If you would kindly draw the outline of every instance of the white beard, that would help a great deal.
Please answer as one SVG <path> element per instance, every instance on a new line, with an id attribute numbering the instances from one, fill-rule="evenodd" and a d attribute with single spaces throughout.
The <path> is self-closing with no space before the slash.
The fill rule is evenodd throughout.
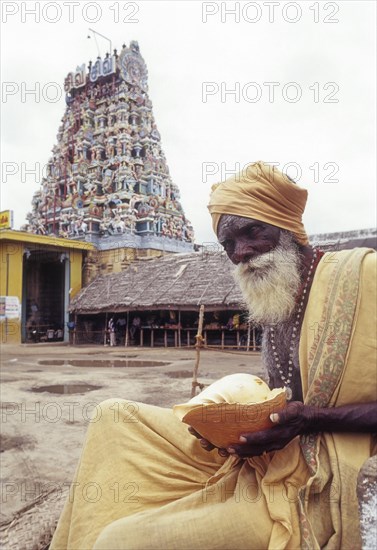
<path id="1" fill-rule="evenodd" d="M 235 280 L 239 285 L 249 312 L 249 318 L 252 323 L 260 325 L 274 325 L 286 321 L 292 313 L 296 304 L 296 298 L 300 285 L 300 255 L 295 242 L 290 233 L 282 231 L 278 244 L 274 249 L 247 262 L 238 264 L 234 272 Z"/>

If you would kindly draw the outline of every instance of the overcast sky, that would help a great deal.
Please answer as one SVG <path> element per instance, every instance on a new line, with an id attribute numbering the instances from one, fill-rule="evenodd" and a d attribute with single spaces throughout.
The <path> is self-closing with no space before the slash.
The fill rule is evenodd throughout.
<path id="1" fill-rule="evenodd" d="M 257 160 L 276 163 L 310 192 L 304 220 L 309 233 L 331 232 L 376 226 L 375 119 L 375 1 L 301 2 L 217 2 L 185 1 L 91 2 L 84 1 L 42 2 L 9 2 L 2 0 L 2 172 L 1 209 L 14 209 L 16 229 L 24 223 L 34 191 L 38 189 L 41 175 L 27 172 L 45 165 L 49 158 L 65 108 L 63 84 L 66 73 L 98 56 L 96 41 L 87 38 L 89 26 L 109 38 L 113 47 L 121 49 L 122 43 L 137 40 L 149 70 L 149 92 L 172 178 L 181 190 L 183 209 L 195 228 L 197 243 L 214 241 L 206 206 L 211 184 L 224 179 L 226 173 Z M 108 42 L 97 37 L 101 56 L 108 50 Z M 25 91 L 37 89 L 37 95 Z"/>

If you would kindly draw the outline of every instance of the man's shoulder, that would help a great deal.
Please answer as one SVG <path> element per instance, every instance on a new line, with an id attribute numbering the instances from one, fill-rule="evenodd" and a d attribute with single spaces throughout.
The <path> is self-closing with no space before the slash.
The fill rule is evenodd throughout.
<path id="1" fill-rule="evenodd" d="M 322 257 L 319 263 L 322 268 L 326 265 L 330 266 L 334 264 L 340 266 L 346 264 L 362 264 L 360 263 L 367 264 L 371 267 L 376 264 L 377 260 L 377 253 L 374 249 L 363 247 L 348 249 L 344 250 L 330 251 L 325 252 Z"/>
<path id="2" fill-rule="evenodd" d="M 338 284 L 340 280 L 347 280 L 350 284 L 352 280 L 356 284 L 360 279 L 367 280 L 372 280 L 376 278 L 377 258 L 377 254 L 374 249 L 366 248 L 354 248 L 352 249 L 326 252 L 322 257 L 317 267 L 313 283 L 313 289 L 318 290 L 321 286 L 324 291 L 324 285 L 331 285 Z"/>

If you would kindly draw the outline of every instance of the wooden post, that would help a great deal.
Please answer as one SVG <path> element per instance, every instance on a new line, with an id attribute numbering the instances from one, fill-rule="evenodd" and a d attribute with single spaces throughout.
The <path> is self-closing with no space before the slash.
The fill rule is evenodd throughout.
<path id="1" fill-rule="evenodd" d="M 204 315 L 204 305 L 200 305 L 199 316 L 198 331 L 196 335 L 196 360 L 194 368 L 193 377 L 192 383 L 191 398 L 195 396 L 196 392 L 197 382 L 197 377 L 200 360 L 200 349 L 202 346 L 202 342 L 203 340 L 202 335 Z"/>
<path id="2" fill-rule="evenodd" d="M 77 315 L 75 312 L 74 317 L 74 324 L 73 337 L 72 344 L 75 345 L 76 345 L 76 337 L 77 321 Z"/>
<path id="3" fill-rule="evenodd" d="M 107 317 L 108 315 L 106 311 L 105 318 L 105 322 L 104 339 L 104 346 L 108 345 L 107 344 Z"/>
<path id="4" fill-rule="evenodd" d="M 129 343 L 129 311 L 127 311 L 127 320 L 126 325 L 125 342 L 125 347 L 128 347 Z"/>
<path id="5" fill-rule="evenodd" d="M 178 347 L 181 348 L 181 312 L 179 309 L 178 314 Z"/>
<path id="6" fill-rule="evenodd" d="M 9 288 L 9 258 L 10 254 L 8 252 L 6 255 L 6 297 L 8 296 Z M 5 316 L 5 340 L 2 341 L 6 343 L 8 336 L 8 318 L 9 317 Z M 38 331 L 38 325 L 36 330 Z M 47 215 L 46 218 L 47 220 Z"/>
<path id="7" fill-rule="evenodd" d="M 251 325 L 250 321 L 248 321 L 247 328 L 247 351 L 249 351 L 250 347 L 250 343 L 251 329 Z"/>

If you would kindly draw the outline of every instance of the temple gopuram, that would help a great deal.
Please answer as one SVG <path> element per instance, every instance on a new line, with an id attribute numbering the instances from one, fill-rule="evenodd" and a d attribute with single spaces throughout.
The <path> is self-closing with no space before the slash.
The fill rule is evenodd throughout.
<path id="1" fill-rule="evenodd" d="M 32 233 L 86 241 L 94 244 L 98 252 L 113 250 L 138 251 L 151 251 L 152 255 L 159 255 L 164 252 L 189 252 L 193 250 L 194 235 L 192 226 L 185 216 L 180 201 L 179 189 L 172 180 L 161 145 L 161 137 L 154 119 L 151 101 L 148 96 L 147 68 L 135 40 L 128 47 L 124 44 L 120 53 L 107 54 L 103 60 L 99 56 L 94 63 L 84 64 L 68 74 L 64 83 L 67 105 L 41 188 L 33 195 L 32 212 L 28 214 L 26 230 Z M 104 262 L 108 266 L 114 262 L 108 254 Z M 125 257 L 132 259 L 128 252 Z"/>

